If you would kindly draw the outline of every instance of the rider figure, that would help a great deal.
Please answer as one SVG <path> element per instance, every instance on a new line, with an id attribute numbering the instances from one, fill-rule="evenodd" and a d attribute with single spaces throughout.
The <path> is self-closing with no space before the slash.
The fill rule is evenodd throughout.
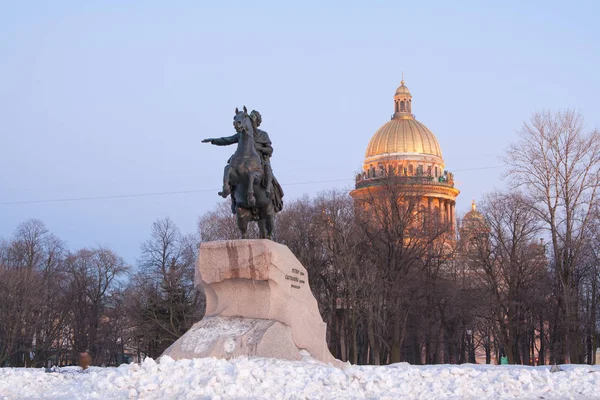
<path id="1" fill-rule="evenodd" d="M 266 132 L 258 129 L 262 121 L 262 117 L 258 111 L 253 110 L 249 115 L 251 119 L 254 130 L 254 139 L 255 149 L 261 157 L 264 172 L 262 184 L 265 189 L 267 197 L 271 196 L 273 184 L 272 186 L 273 176 L 270 161 L 273 150 L 269 136 Z M 237 143 L 241 133 L 236 131 L 238 128 L 234 125 L 236 132 L 233 136 L 218 138 L 211 138 L 202 140 L 203 144 L 208 142 L 214 145 L 225 146 Z M 229 182 L 230 158 L 224 170 L 223 185 L 223 190 L 217 194 L 225 198 L 231 193 L 231 188 Z M 232 209 L 235 213 L 235 200 L 232 194 Z"/>
<path id="2" fill-rule="evenodd" d="M 269 136 L 265 131 L 258 129 L 258 128 L 262 122 L 261 114 L 257 111 L 253 110 L 250 114 L 255 134 L 255 147 L 261 158 L 264 171 L 262 184 L 264 185 L 267 197 L 271 197 L 273 176 L 270 161 L 270 157 L 272 156 L 273 150 Z"/>

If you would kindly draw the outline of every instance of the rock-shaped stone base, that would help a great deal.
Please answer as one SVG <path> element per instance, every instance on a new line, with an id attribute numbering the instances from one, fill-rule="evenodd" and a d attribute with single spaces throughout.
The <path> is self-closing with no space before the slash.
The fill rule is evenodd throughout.
<path id="1" fill-rule="evenodd" d="M 196 324 L 185 334 L 166 350 L 162 355 L 167 355 L 176 360 L 203 357 L 212 357 L 228 359 L 242 355 L 247 356 L 267 357 L 292 360 L 301 360 L 300 350 L 294 343 L 289 326 L 273 320 L 232 317 L 211 316 L 213 317 L 206 317 Z"/>
<path id="2" fill-rule="evenodd" d="M 310 289 L 307 271 L 287 246 L 263 239 L 256 240 L 243 240 L 221 241 L 201 243 L 198 261 L 196 267 L 195 282 L 206 294 L 206 316 L 216 316 L 254 318 L 278 321 L 290 327 L 293 340 L 297 348 L 307 350 L 312 357 L 327 363 L 336 361 L 327 348 L 326 339 L 326 326 L 319 313 L 317 302 Z"/>
<path id="3" fill-rule="evenodd" d="M 164 353 L 174 358 L 187 358 L 211 356 L 228 358 L 239 355 L 272 357 L 295 360 L 300 359 L 299 350 L 306 350 L 312 358 L 338 366 L 342 363 L 333 357 L 327 348 L 326 337 L 326 325 L 321 318 L 316 300 L 310 290 L 307 271 L 287 247 L 269 240 L 259 239 L 209 242 L 201 243 L 195 276 L 195 285 L 206 294 L 206 307 L 205 318 L 196 324 Z"/>

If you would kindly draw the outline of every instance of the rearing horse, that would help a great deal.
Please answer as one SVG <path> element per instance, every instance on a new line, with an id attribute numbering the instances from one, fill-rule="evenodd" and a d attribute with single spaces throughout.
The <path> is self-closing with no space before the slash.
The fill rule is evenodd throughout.
<path id="1" fill-rule="evenodd" d="M 275 212 L 272 201 L 261 184 L 264 172 L 261 157 L 255 149 L 254 136 L 254 126 L 245 106 L 242 111 L 235 109 L 234 126 L 239 135 L 238 144 L 236 151 L 230 161 L 230 167 L 225 179 L 225 185 L 229 184 L 233 191 L 237 207 L 237 223 L 243 238 L 246 238 L 248 221 L 258 221 L 261 238 L 271 238 L 273 230 Z"/>

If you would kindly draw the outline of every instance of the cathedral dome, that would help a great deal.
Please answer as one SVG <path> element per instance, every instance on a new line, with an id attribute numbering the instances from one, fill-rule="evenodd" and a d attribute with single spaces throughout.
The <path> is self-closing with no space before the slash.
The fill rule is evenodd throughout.
<path id="1" fill-rule="evenodd" d="M 471 206 L 471 210 L 464 215 L 462 222 L 462 229 L 470 231 L 488 231 L 487 223 L 484 216 L 476 209 L 476 204 L 474 199 Z"/>
<path id="2" fill-rule="evenodd" d="M 440 146 L 435 136 L 426 126 L 410 117 L 396 117 L 386 123 L 378 129 L 371 139 L 367 147 L 365 158 L 381 155 L 387 155 L 413 153 L 419 154 L 432 155 L 442 158 L 442 154 Z"/>
<path id="3" fill-rule="evenodd" d="M 395 96 L 404 95 L 410 95 L 410 92 L 408 88 L 404 85 L 404 81 L 402 81 L 401 84 L 402 85 L 398 87 L 396 91 Z"/>
<path id="4" fill-rule="evenodd" d="M 412 155 L 427 156 L 433 156 L 439 158 L 439 162 L 443 163 L 441 148 L 434 134 L 423 124 L 415 120 L 412 111 L 412 96 L 403 79 L 394 96 L 394 113 L 391 120 L 378 129 L 369 142 L 365 155 L 365 162 L 369 162 L 372 157 L 382 158 L 379 156 L 390 157 L 401 156 L 403 159 Z"/>
<path id="5" fill-rule="evenodd" d="M 415 119 L 412 113 L 412 95 L 402 80 L 394 95 L 394 112 L 390 120 L 381 126 L 370 139 L 367 147 L 361 173 L 357 173 L 355 190 L 350 193 L 352 197 L 362 202 L 371 203 L 379 196 L 388 196 L 390 185 L 401 187 L 400 196 L 405 200 L 414 195 L 421 201 L 420 207 L 435 217 L 429 221 L 437 221 L 454 227 L 454 206 L 459 190 L 454 187 L 454 175 L 445 168 L 440 145 L 434 134 L 423 124 Z"/>

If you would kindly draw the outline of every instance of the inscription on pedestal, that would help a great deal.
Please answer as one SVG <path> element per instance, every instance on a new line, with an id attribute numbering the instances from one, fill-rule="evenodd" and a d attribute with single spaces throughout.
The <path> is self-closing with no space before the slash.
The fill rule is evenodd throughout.
<path id="1" fill-rule="evenodd" d="M 305 284 L 305 280 L 293 275 L 285 275 L 285 279 L 288 280 L 295 282 L 299 284 Z M 302 277 L 306 274 L 303 272 L 295 268 L 294 267 L 291 271 L 292 274 L 298 275 Z M 298 289 L 302 288 L 301 287 L 301 286 L 292 283 L 290 288 Z"/>

